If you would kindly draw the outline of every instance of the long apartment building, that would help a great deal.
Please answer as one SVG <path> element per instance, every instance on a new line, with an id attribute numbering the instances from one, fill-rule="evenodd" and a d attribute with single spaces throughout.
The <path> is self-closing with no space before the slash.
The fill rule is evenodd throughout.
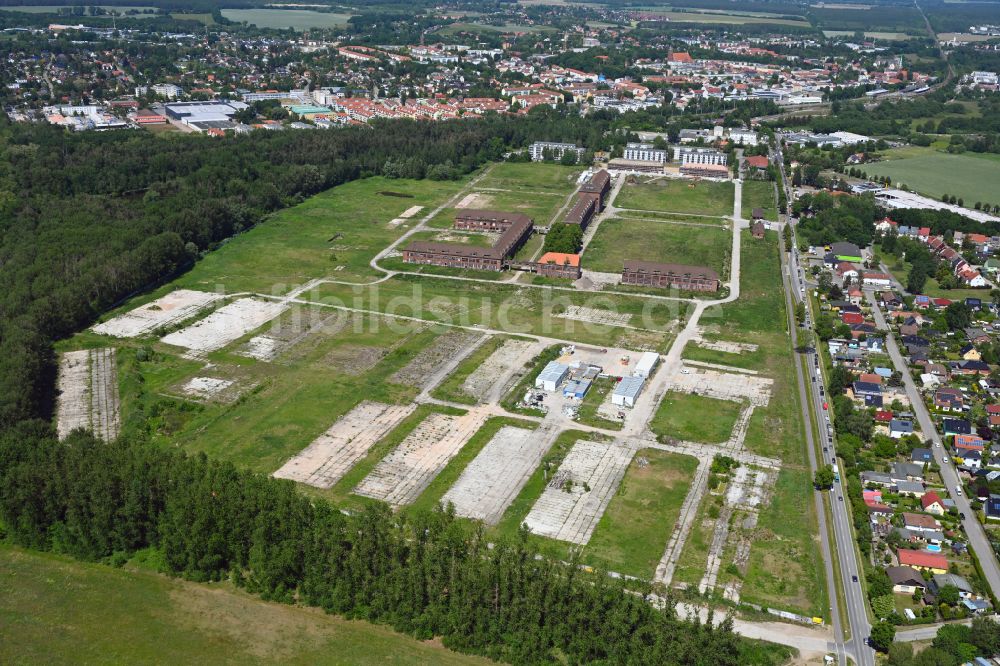
<path id="1" fill-rule="evenodd" d="M 635 260 L 625 260 L 622 276 L 622 284 L 668 288 L 672 287 L 687 291 L 714 292 L 718 290 L 720 284 L 718 274 L 711 268 Z"/>
<path id="2" fill-rule="evenodd" d="M 529 151 L 532 161 L 543 161 L 546 152 L 551 155 L 553 159 L 559 161 L 566 152 L 574 152 L 578 159 L 582 159 L 585 149 L 572 143 L 552 142 L 535 142 L 530 146 Z"/>
<path id="3" fill-rule="evenodd" d="M 684 146 L 677 146 L 673 148 L 673 155 L 674 161 L 682 165 L 691 164 L 703 164 L 720 165 L 725 166 L 728 162 L 728 155 L 724 152 L 711 148 L 700 148 Z"/>
<path id="4" fill-rule="evenodd" d="M 533 228 L 533 220 L 522 214 L 483 210 L 468 210 L 457 213 L 454 228 L 459 229 L 483 231 L 501 231 L 500 236 L 491 248 L 471 247 L 463 244 L 429 241 L 413 241 L 403 251 L 403 260 L 408 263 L 443 266 L 479 270 L 501 271 L 508 259 L 520 248 L 530 235 Z"/>
<path id="5" fill-rule="evenodd" d="M 662 164 L 666 162 L 668 158 L 668 153 L 667 149 L 654 148 L 653 144 L 643 143 L 627 143 L 624 149 L 623 159 L 628 161 L 651 162 Z"/>
<path id="6" fill-rule="evenodd" d="M 579 188 L 574 204 L 563 220 L 567 224 L 578 224 L 585 230 L 595 214 L 604 209 L 606 202 L 606 198 L 611 189 L 611 183 L 610 174 L 605 170 L 600 170 Z"/>

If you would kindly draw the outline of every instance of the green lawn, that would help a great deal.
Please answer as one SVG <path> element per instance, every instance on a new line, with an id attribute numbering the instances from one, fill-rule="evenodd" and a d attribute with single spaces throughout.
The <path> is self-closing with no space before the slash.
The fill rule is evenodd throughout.
<path id="1" fill-rule="evenodd" d="M 624 260 L 640 260 L 701 266 L 706 266 L 717 271 L 723 280 L 727 278 L 732 244 L 730 230 L 723 226 L 674 224 L 666 221 L 612 218 L 603 221 L 584 253 L 583 266 L 590 270 L 609 272 L 621 272 Z"/>
<path id="2" fill-rule="evenodd" d="M 1000 183 L 1000 155 L 982 155 L 973 153 L 951 154 L 930 148 L 909 147 L 898 149 L 892 149 L 885 152 L 886 161 L 862 165 L 863 170 L 870 176 L 889 176 L 895 186 L 904 184 L 913 190 L 939 200 L 945 193 L 962 198 L 966 206 L 972 208 L 975 202 L 998 203 L 997 183 Z"/>
<path id="3" fill-rule="evenodd" d="M 716 524 L 716 519 L 723 504 L 723 496 L 706 494 L 700 503 L 689 534 L 679 557 L 672 582 L 685 583 L 696 588 L 706 571 L 707 560 Z"/>
<path id="4" fill-rule="evenodd" d="M 595 566 L 646 579 L 651 579 L 672 532 L 698 462 L 696 458 L 653 449 L 642 449 L 636 453 L 616 494 L 609 504 L 584 551 L 584 561 Z M 648 462 L 644 467 L 639 464 L 640 458 Z"/>
<path id="5" fill-rule="evenodd" d="M 647 180 L 623 186 L 613 204 L 621 208 L 716 216 L 730 216 L 733 212 L 734 186 L 732 182 L 699 181 L 661 178 L 656 180 Z"/>
<path id="6" fill-rule="evenodd" d="M 732 433 L 732 429 L 743 407 L 741 403 L 688 393 L 668 391 L 662 399 L 650 424 L 650 428 L 656 435 L 679 440 L 714 444 L 728 440 Z"/>
<path id="7" fill-rule="evenodd" d="M 743 182 L 742 203 L 742 213 L 744 218 L 751 219 L 753 207 L 761 207 L 764 211 L 766 220 L 777 221 L 777 211 L 774 192 L 774 183 L 767 181 L 748 180 Z"/>
<path id="8" fill-rule="evenodd" d="M 576 190 L 576 180 L 584 169 L 579 166 L 565 166 L 558 164 L 541 162 L 521 163 L 505 162 L 494 165 L 486 176 L 477 183 L 477 189 L 494 189 L 533 192 L 545 192 L 555 194 L 568 194 Z"/>
<path id="9" fill-rule="evenodd" d="M 300 205 L 278 212 L 256 227 L 234 238 L 199 261 L 193 269 L 171 284 L 171 288 L 184 287 L 211 291 L 220 286 L 229 292 L 254 291 L 265 293 L 284 293 L 293 285 L 324 276 L 347 281 L 367 282 L 380 276 L 368 263 L 372 257 L 403 233 L 404 227 L 390 227 L 388 223 L 412 206 L 425 206 L 412 223 L 459 191 L 465 182 L 394 180 L 373 177 L 339 186 L 309 199 Z M 378 194 L 385 191 L 413 195 L 408 197 L 389 196 Z"/>
<path id="10" fill-rule="evenodd" d="M 119 569 L 1 545 L 0 558 L 0 662 L 8 664 L 155 663 L 194 664 L 487 664 L 487 660 L 456 654 L 431 641 L 419 641 L 384 627 L 327 615 L 316 609 L 265 602 L 227 584 L 197 584 L 130 567 Z"/>

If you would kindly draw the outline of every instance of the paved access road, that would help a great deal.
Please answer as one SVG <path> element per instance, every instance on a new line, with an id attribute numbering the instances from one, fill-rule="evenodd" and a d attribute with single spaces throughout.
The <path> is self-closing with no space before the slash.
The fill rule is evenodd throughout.
<path id="1" fill-rule="evenodd" d="M 886 347 L 896 369 L 902 376 L 906 391 L 924 438 L 933 441 L 933 455 L 940 468 L 941 477 L 956 504 L 959 512 L 963 515 L 962 524 L 971 545 L 980 562 L 981 567 L 987 582 L 995 595 L 1000 594 L 1000 566 L 983 528 L 964 494 L 959 494 L 960 478 L 957 471 L 942 445 L 942 440 L 930 416 L 923 399 L 912 377 L 908 366 L 900 351 L 878 304 L 874 290 L 865 290 L 866 297 L 870 304 L 877 327 L 886 332 Z"/>
<path id="2" fill-rule="evenodd" d="M 861 666 L 875 666 L 875 652 L 866 644 L 871 632 L 857 553 L 855 548 L 847 499 L 843 499 L 844 490 L 839 483 L 830 492 L 832 520 L 833 544 L 829 540 L 822 493 L 814 492 L 823 555 L 825 563 L 838 660 L 842 664 L 846 664 L 848 656 Z M 806 354 L 807 372 L 803 373 L 800 362 L 795 364 L 804 424 L 812 423 L 812 414 L 816 415 L 822 451 L 820 464 L 836 464 L 836 455 L 829 411 L 822 408 L 827 400 L 818 352 L 814 349 Z M 805 275 L 799 261 L 793 225 L 793 238 L 787 261 L 782 258 L 792 344 L 796 346 L 797 330 L 791 303 L 805 301 L 807 306 L 806 326 L 813 318 L 808 315 L 808 302 L 805 298 L 806 289 Z M 840 620 L 840 611 L 835 586 L 839 583 L 843 590 L 850 640 L 845 642 Z M 815 472 L 818 466 L 812 427 L 806 427 L 806 440 L 811 470 Z M 789 202 L 792 201 L 783 165 L 783 158 L 779 149 L 772 157 L 779 166 Z M 831 548 L 835 548 L 839 562 L 840 581 L 835 580 Z"/>

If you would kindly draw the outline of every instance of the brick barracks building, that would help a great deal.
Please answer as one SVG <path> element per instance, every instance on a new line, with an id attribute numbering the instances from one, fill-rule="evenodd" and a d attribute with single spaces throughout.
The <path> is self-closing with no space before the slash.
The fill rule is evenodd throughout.
<path id="1" fill-rule="evenodd" d="M 621 284 L 674 288 L 687 291 L 714 292 L 718 290 L 719 284 L 718 274 L 710 268 L 634 260 L 625 260 Z"/>
<path id="2" fill-rule="evenodd" d="M 606 204 L 605 199 L 611 188 L 610 175 L 606 170 L 601 170 L 593 175 L 588 181 L 579 188 L 574 204 L 564 219 L 565 224 L 579 224 L 584 231 L 596 213 L 604 209 Z"/>
<path id="3" fill-rule="evenodd" d="M 507 259 L 515 253 L 528 238 L 533 228 L 533 220 L 522 214 L 483 210 L 465 210 L 456 215 L 454 228 L 467 230 L 496 231 L 503 232 L 491 248 L 470 247 L 463 244 L 427 241 L 413 241 L 403 251 L 403 258 L 406 263 L 425 264 L 479 270 L 499 271 L 503 269 Z"/>

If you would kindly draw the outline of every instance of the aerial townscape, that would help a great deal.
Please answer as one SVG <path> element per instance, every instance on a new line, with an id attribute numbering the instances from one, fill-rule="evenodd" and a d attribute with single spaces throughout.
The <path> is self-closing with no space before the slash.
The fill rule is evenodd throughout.
<path id="1" fill-rule="evenodd" d="M 115 0 L 99 6 L 56 0 L 0 1 L 0 663 L 606 664 L 1000 666 L 1000 0 L 313 0 Z"/>

